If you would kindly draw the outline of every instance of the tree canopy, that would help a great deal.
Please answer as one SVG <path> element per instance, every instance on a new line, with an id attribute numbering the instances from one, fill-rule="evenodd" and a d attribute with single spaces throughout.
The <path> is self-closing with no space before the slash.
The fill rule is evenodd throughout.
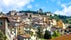
<path id="1" fill-rule="evenodd" d="M 6 40 L 6 37 L 0 29 L 0 40 Z"/>
<path id="2" fill-rule="evenodd" d="M 51 35 L 50 31 L 46 30 L 44 35 L 44 39 L 51 39 Z"/>

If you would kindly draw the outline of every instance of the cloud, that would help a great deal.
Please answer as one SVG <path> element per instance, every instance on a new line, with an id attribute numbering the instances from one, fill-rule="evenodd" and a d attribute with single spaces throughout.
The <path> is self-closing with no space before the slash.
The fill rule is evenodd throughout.
<path id="1" fill-rule="evenodd" d="M 0 8 L 1 10 L 0 11 L 6 11 L 4 12 L 9 11 L 15 9 L 15 10 L 19 10 L 23 8 L 23 7 L 31 2 L 34 2 L 34 0 L 0 0 Z"/>
<path id="2" fill-rule="evenodd" d="M 71 5 L 69 6 L 68 6 L 65 4 L 61 4 L 61 6 L 63 9 L 61 10 L 57 10 L 53 13 L 61 15 L 71 16 Z"/>
<path id="3" fill-rule="evenodd" d="M 27 8 L 31 9 L 32 7 L 32 5 L 30 3 L 27 7 Z"/>

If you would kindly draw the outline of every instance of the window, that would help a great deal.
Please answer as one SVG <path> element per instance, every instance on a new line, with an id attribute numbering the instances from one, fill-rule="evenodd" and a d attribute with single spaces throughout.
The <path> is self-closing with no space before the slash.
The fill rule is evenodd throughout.
<path id="1" fill-rule="evenodd" d="M 0 26 L 2 26 L 2 22 L 0 20 Z"/>
<path id="2" fill-rule="evenodd" d="M 19 26 L 19 30 L 22 30 L 20 28 Z"/>

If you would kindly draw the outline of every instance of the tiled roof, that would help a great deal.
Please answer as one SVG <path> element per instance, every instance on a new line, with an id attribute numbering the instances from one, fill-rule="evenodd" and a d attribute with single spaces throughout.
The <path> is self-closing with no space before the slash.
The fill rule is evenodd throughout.
<path id="1" fill-rule="evenodd" d="M 30 38 L 30 35 L 28 34 L 24 34 L 26 35 L 19 35 L 22 36 L 24 38 Z"/>
<path id="2" fill-rule="evenodd" d="M 71 34 L 67 34 L 56 38 L 50 39 L 53 40 L 71 40 Z"/>
<path id="3" fill-rule="evenodd" d="M 8 23 L 9 21 L 8 17 L 4 16 L 3 16 L 1 17 L 0 18 L 1 19 L 7 19 Z"/>

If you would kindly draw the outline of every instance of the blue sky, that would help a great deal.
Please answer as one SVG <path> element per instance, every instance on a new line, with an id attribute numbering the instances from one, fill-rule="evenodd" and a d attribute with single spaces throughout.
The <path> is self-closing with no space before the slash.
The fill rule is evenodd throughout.
<path id="1" fill-rule="evenodd" d="M 51 11 L 53 13 L 61 15 L 71 16 L 71 0 L 0 0 L 0 11 L 7 12 L 11 10 L 18 10 L 16 11 L 23 10 L 35 10 L 35 11 L 41 8 L 44 10 L 42 11 Z"/>

